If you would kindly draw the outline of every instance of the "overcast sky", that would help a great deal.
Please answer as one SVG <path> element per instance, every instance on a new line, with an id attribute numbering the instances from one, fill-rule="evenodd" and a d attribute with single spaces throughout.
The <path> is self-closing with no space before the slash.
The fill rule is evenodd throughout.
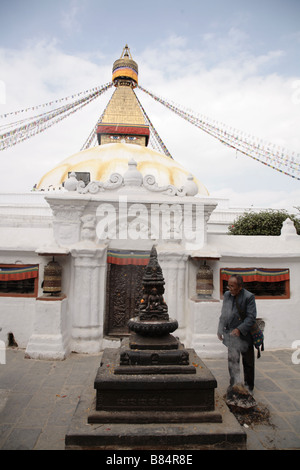
<path id="1" fill-rule="evenodd" d="M 167 99 L 240 130 L 300 154 L 300 0 L 208 0 L 153 0 L 149 1 L 55 0 L 0 0 L 0 114 L 36 105 L 110 82 L 113 62 L 120 57 L 124 45 L 128 43 L 133 57 L 139 65 L 139 81 L 140 85 Z M 229 198 L 231 207 L 245 206 L 287 208 L 300 205 L 300 182 L 236 152 L 175 115 L 137 89 L 138 95 L 156 129 L 175 160 L 188 169 L 203 182 L 212 196 Z M 17 191 L 30 190 L 43 174 L 67 157 L 79 151 L 107 103 L 112 91 L 109 91 L 81 111 L 54 127 L 8 150 L 1 152 L 0 191 Z"/>

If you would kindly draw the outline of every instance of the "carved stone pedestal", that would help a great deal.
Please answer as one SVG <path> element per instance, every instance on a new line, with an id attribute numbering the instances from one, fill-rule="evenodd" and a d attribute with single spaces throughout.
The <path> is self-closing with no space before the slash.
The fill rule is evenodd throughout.
<path id="1" fill-rule="evenodd" d="M 222 422 L 221 414 L 215 411 L 214 400 L 214 391 L 217 385 L 215 378 L 193 350 L 186 350 L 190 357 L 190 364 L 174 364 L 174 350 L 153 351 L 145 350 L 135 352 L 138 364 L 120 365 L 120 359 L 124 345 L 119 349 L 108 349 L 104 351 L 102 362 L 97 374 L 94 385 L 96 392 L 95 410 L 91 412 L 88 418 L 88 423 L 101 423 L 105 422 L 120 423 L 163 423 L 186 422 Z M 151 364 L 151 358 L 155 353 L 158 364 Z"/>
<path id="2" fill-rule="evenodd" d="M 158 262 L 156 250 L 154 247 L 151 252 L 149 262 L 145 269 L 143 279 L 143 292 L 139 309 L 139 314 L 129 320 L 128 325 L 132 333 L 129 339 L 124 339 L 120 348 L 110 349 L 105 350 L 94 384 L 96 391 L 96 400 L 95 409 L 88 418 L 88 423 L 98 423 L 107 422 L 124 423 L 183 422 L 221 422 L 222 418 L 220 413 L 215 412 L 214 397 L 214 392 L 217 385 L 215 378 L 196 354 L 194 350 L 187 350 L 180 341 L 171 334 L 178 328 L 178 321 L 169 318 L 168 309 L 163 297 L 164 291 L 164 280 L 161 268 Z"/>
<path id="3" fill-rule="evenodd" d="M 36 307 L 34 328 L 25 352 L 25 357 L 33 359 L 56 360 L 63 360 L 69 355 L 69 339 L 67 313 L 67 304 L 68 300 L 65 295 L 54 297 L 45 295 L 36 299 Z"/>
<path id="4" fill-rule="evenodd" d="M 123 339 L 120 350 L 119 365 L 115 370 L 115 374 L 140 374 L 151 373 L 155 370 L 158 370 L 158 373 L 171 373 L 178 369 L 178 374 L 195 373 L 195 367 L 189 367 L 189 353 L 179 341 L 170 335 L 164 342 L 162 337 L 158 339 L 162 341 L 157 341 L 148 345 L 143 343 L 140 348 L 137 341 L 131 343 L 130 339 Z M 163 368 L 164 372 L 159 372 Z"/>
<path id="5" fill-rule="evenodd" d="M 145 269 L 143 281 L 143 293 L 139 310 L 139 315 L 130 319 L 129 326 L 132 333 L 129 339 L 123 340 L 119 348 L 105 349 L 94 383 L 96 394 L 94 402 L 88 405 L 82 398 L 82 406 L 78 407 L 66 438 L 66 448 L 97 449 L 112 449 L 114 445 L 118 449 L 180 449 L 185 448 L 198 449 L 213 445 L 228 448 L 233 444 L 235 449 L 245 444 L 245 433 L 236 431 L 235 424 L 230 428 L 232 421 L 226 412 L 215 407 L 215 391 L 217 383 L 213 375 L 197 355 L 193 349 L 185 349 L 182 343 L 171 334 L 178 326 L 177 321 L 169 318 L 167 306 L 163 299 L 164 283 L 162 272 L 157 260 L 156 250 L 152 249 L 149 263 Z M 222 429 L 224 416 L 227 424 Z M 83 427 L 83 415 L 87 420 Z M 109 422 L 108 427 L 102 425 Z"/>

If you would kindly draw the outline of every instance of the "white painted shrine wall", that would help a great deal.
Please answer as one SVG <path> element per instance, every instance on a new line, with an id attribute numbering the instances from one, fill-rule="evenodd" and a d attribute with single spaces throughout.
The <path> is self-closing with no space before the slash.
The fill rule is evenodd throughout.
<path id="1" fill-rule="evenodd" d="M 255 237 L 227 236 L 224 231 L 212 230 L 209 224 L 206 252 L 219 253 L 221 258 L 207 261 L 214 271 L 214 290 L 212 302 L 195 302 L 196 284 L 196 274 L 200 262 L 189 258 L 188 253 L 172 251 L 172 243 L 160 249 L 159 258 L 165 276 L 167 300 L 170 317 L 176 308 L 180 327 L 178 334 L 187 347 L 193 347 L 204 357 L 226 354 L 226 350 L 216 337 L 216 331 L 222 304 L 220 293 L 220 268 L 241 267 L 290 268 L 290 299 L 257 299 L 258 316 L 265 321 L 265 348 L 290 348 L 293 341 L 300 339 L 300 236 Z M 38 295 L 42 295 L 41 283 L 43 279 L 44 266 L 50 261 L 50 257 L 38 255 L 35 251 L 43 245 L 52 245 L 54 241 L 52 223 L 53 219 L 49 206 L 45 204 L 44 196 L 38 195 L 24 197 L 16 194 L 13 200 L 0 198 L 0 264 L 39 264 L 39 290 Z M 37 329 L 36 322 L 38 311 L 35 298 L 0 297 L 0 340 L 7 342 L 7 334 L 12 332 L 20 348 L 26 348 L 35 331 L 45 330 L 53 347 L 57 344 L 61 344 L 62 352 L 59 358 L 72 349 L 71 335 L 74 305 L 75 289 L 74 277 L 75 257 L 71 254 L 58 259 L 63 268 L 63 292 L 68 296 L 62 311 L 52 313 L 60 322 L 61 335 L 54 335 L 49 324 L 49 315 Z M 93 334 L 100 339 L 103 332 L 104 310 L 103 305 L 105 294 L 104 289 L 99 296 L 99 305 L 94 306 L 92 310 L 99 313 Z M 100 251 L 95 265 L 99 265 L 101 280 L 100 285 L 105 286 L 105 261 Z M 55 353 L 50 347 L 43 352 L 54 357 Z M 123 240 L 122 247 L 126 248 L 126 244 Z M 99 347 L 106 345 L 103 340 Z M 217 215 L 216 221 L 223 218 Z M 82 262 L 78 269 L 84 268 Z M 79 324 L 82 319 L 78 317 Z"/>
<path id="2" fill-rule="evenodd" d="M 44 194 L 32 193 L 18 194 L 0 194 L 0 264 L 24 265 L 39 264 L 38 296 L 43 294 L 41 286 L 44 267 L 50 259 L 40 256 L 35 252 L 38 247 L 44 244 L 49 244 L 53 243 L 52 213 L 44 198 Z M 0 296 L 0 338 L 8 345 L 8 334 L 12 333 L 18 346 L 25 349 L 34 330 L 36 315 L 36 297 L 12 297 Z"/>
<path id="3" fill-rule="evenodd" d="M 24 348 L 26 347 L 33 330 L 33 328 L 35 317 L 35 308 L 36 298 L 17 297 L 4 297 L 0 296 L 0 328 L 3 328 L 0 332 L 0 339 L 7 344 L 8 340 L 8 334 L 12 333 L 19 347 Z M 1 250 L 0 253 L 0 264 L 37 264 L 42 261 L 35 253 L 16 250 L 17 251 L 12 250 L 5 252 Z M 40 295 L 42 291 L 39 289 Z"/>
<path id="4" fill-rule="evenodd" d="M 16 342 L 20 348 L 26 348 L 30 337 L 32 333 L 35 316 L 35 298 L 20 298 L 2 297 L 0 300 L 0 323 L 2 330 L 0 333 L 0 339 L 8 345 L 8 334 L 13 333 Z"/>
<path id="5" fill-rule="evenodd" d="M 190 261 L 189 272 L 189 277 L 191 281 L 189 287 L 189 303 L 187 339 L 198 352 L 205 356 L 215 356 L 224 354 L 225 349 L 215 336 L 222 305 L 222 298 L 220 292 L 220 268 L 239 268 L 256 267 L 280 269 L 286 268 L 290 269 L 290 299 L 256 299 L 258 317 L 263 319 L 265 323 L 265 348 L 291 348 L 294 341 L 300 339 L 300 291 L 299 287 L 300 275 L 300 236 L 291 237 L 282 235 L 277 237 L 249 236 L 250 237 L 223 235 L 208 235 L 208 244 L 214 250 L 218 249 L 220 256 L 220 260 L 208 260 L 207 262 L 213 270 L 214 278 L 214 284 L 213 301 L 195 301 L 196 274 L 199 264 L 194 260 Z"/>

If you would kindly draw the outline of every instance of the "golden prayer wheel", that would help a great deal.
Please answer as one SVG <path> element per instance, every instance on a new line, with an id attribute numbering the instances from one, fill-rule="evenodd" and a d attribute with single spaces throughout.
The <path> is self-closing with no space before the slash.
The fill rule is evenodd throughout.
<path id="1" fill-rule="evenodd" d="M 199 269 L 197 273 L 196 291 L 197 295 L 202 296 L 209 297 L 212 295 L 213 291 L 213 270 L 209 267 L 211 266 L 206 265 L 206 261 L 204 261 L 204 263 Z"/>
<path id="2" fill-rule="evenodd" d="M 57 262 L 53 260 L 46 265 L 44 269 L 44 275 L 43 292 L 45 293 L 49 293 L 53 295 L 58 294 L 62 291 L 61 290 L 62 268 L 61 267 Z"/>

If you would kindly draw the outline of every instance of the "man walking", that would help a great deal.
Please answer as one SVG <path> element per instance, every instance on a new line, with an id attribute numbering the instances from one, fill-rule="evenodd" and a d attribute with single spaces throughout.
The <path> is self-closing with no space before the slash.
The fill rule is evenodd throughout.
<path id="1" fill-rule="evenodd" d="M 244 382 L 249 391 L 252 392 L 254 387 L 254 349 L 252 337 L 250 331 L 255 322 L 256 316 L 256 310 L 255 295 L 243 288 L 243 280 L 241 276 L 237 275 L 232 275 L 228 282 L 228 291 L 224 295 L 223 304 L 217 332 L 218 338 L 228 347 L 228 367 L 230 378 L 230 387 L 240 382 L 240 356 L 242 356 L 242 360 L 244 372 Z"/>

